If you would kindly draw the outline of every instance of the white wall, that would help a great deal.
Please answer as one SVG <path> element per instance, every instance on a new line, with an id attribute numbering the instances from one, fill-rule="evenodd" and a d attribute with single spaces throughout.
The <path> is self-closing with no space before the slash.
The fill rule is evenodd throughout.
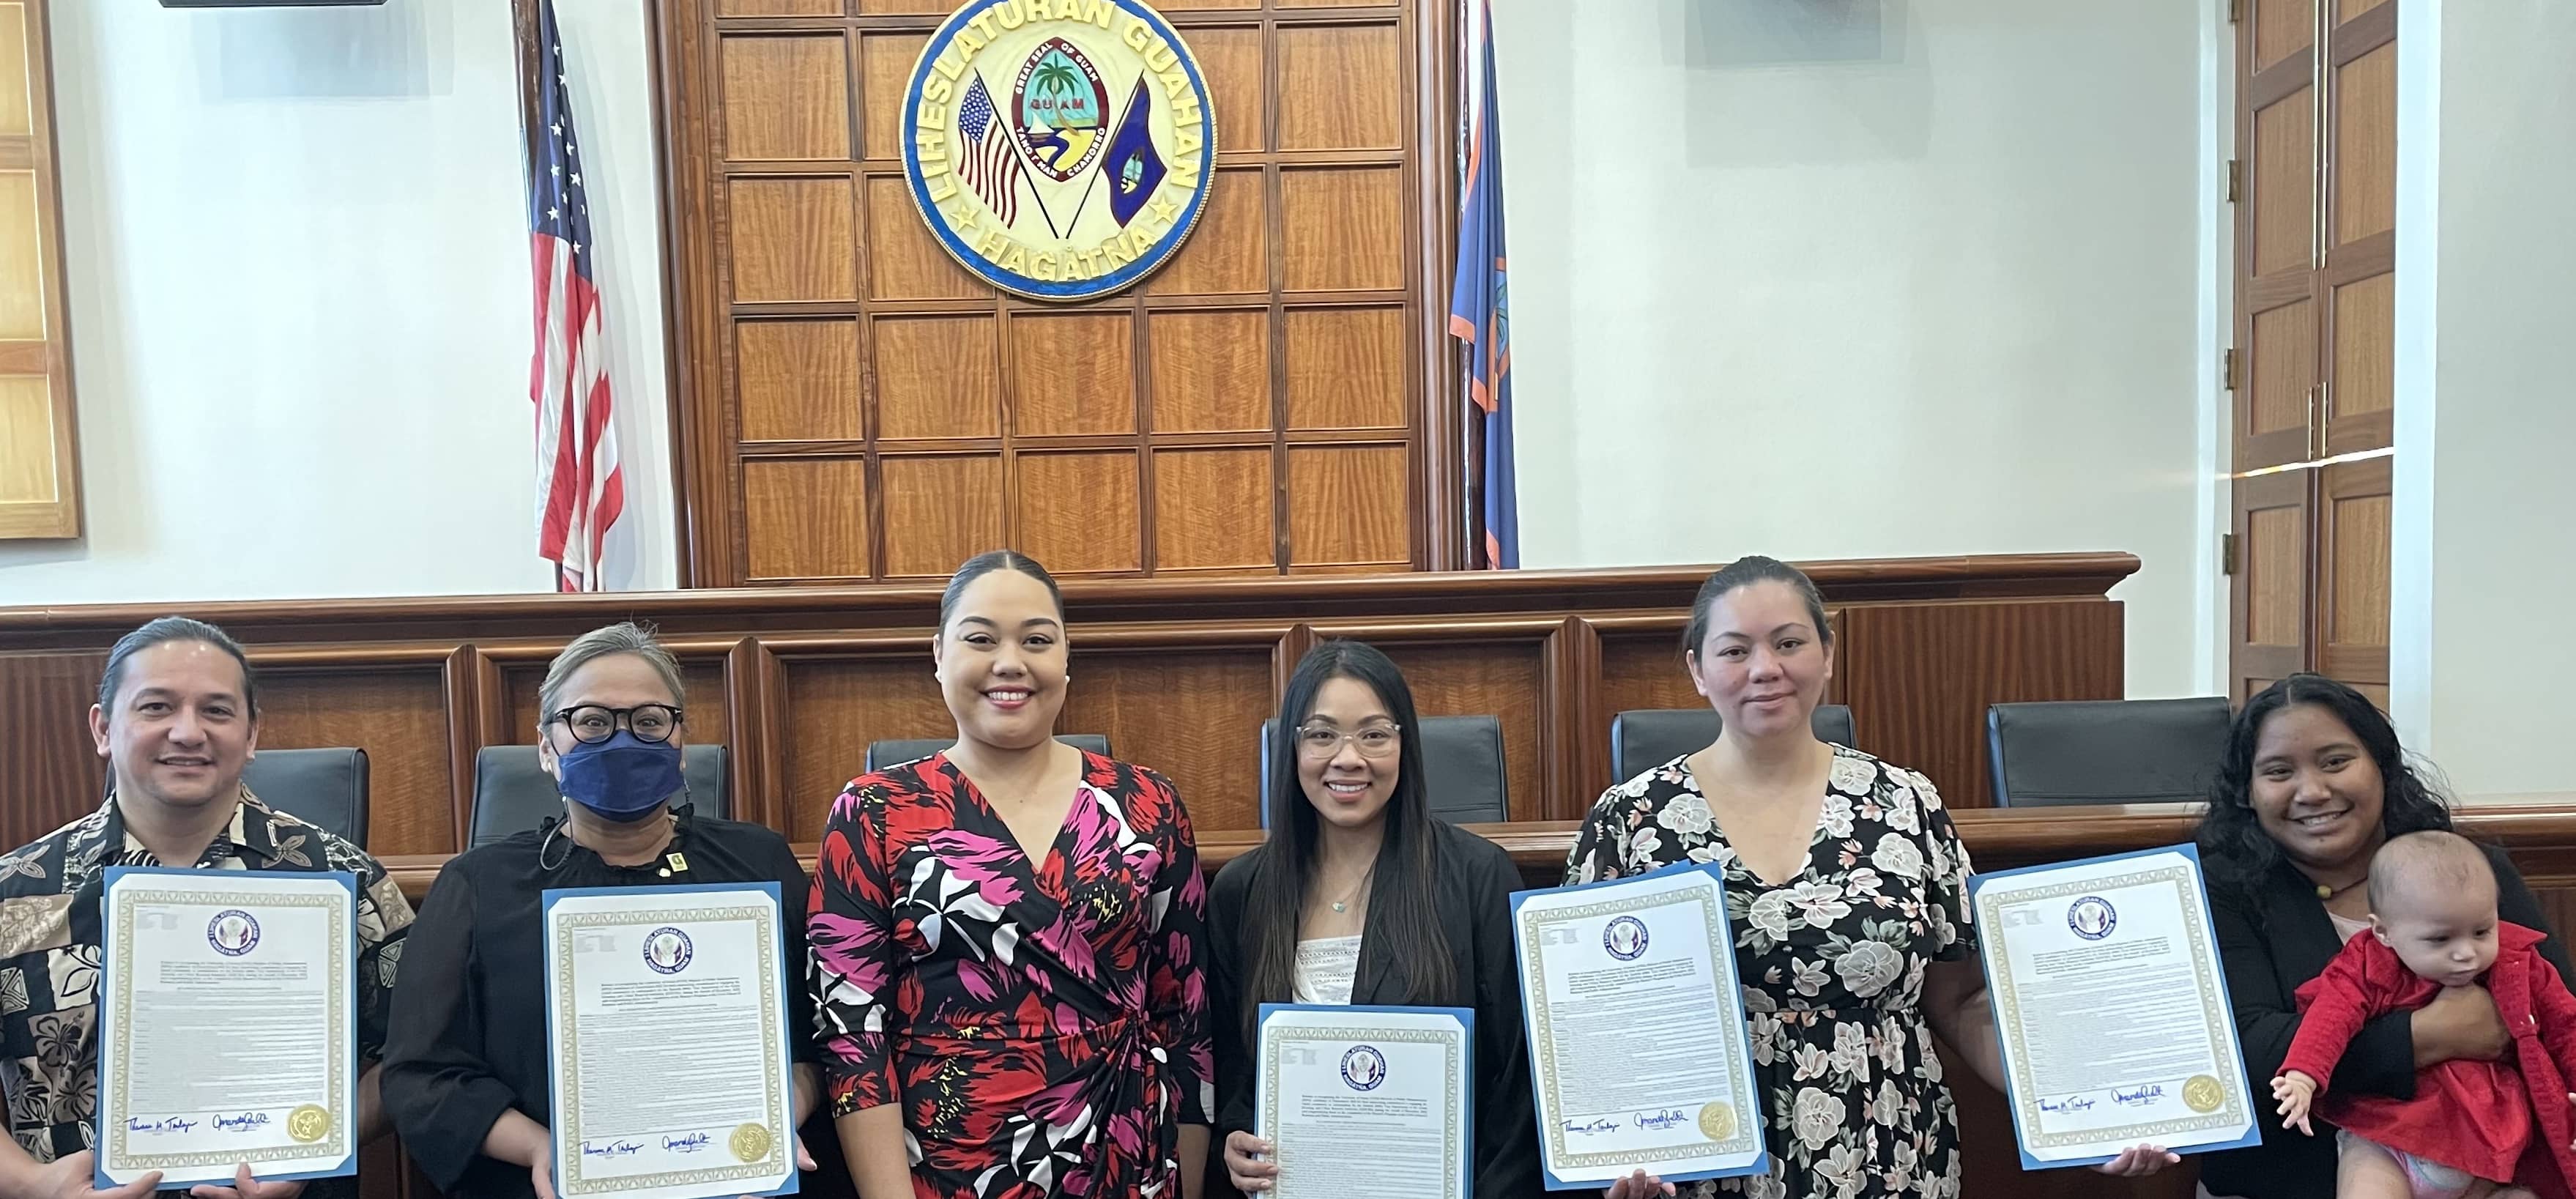
<path id="1" fill-rule="evenodd" d="M 393 0 L 379 8 L 177 11 L 149 0 L 87 0 L 53 6 L 53 62 L 87 535 L 81 543 L 0 544 L 0 604 L 492 592 L 551 588 L 551 566 L 534 557 L 529 256 L 509 6 L 499 0 Z M 598 235 L 635 550 L 611 582 L 667 588 L 674 576 L 644 0 L 559 0 Z"/>
<path id="2" fill-rule="evenodd" d="M 2576 478 L 2566 464 L 2576 433 L 2562 348 L 2576 320 L 2576 241 L 2566 230 L 2565 197 L 2576 193 L 2576 161 L 2565 152 L 2576 129 L 2576 78 L 2565 67 L 2563 48 L 2576 42 L 2576 7 L 2559 0 L 2408 0 L 2401 10 L 2398 426 L 2393 563 L 2398 589 L 2392 632 L 2392 704 L 2411 744 L 2437 761 L 2463 797 L 2576 792 L 2576 760 L 2559 751 L 2570 710 L 2566 680 L 2576 674 L 2576 636 L 2567 631 L 2568 598 L 2576 592 Z"/>
<path id="3" fill-rule="evenodd" d="M 1509 209 L 1524 565 L 1568 566 L 1703 562 L 1755 551 L 1790 558 L 2126 549 L 2145 564 L 2114 596 L 2126 602 L 2128 691 L 2137 697 L 2214 691 L 2210 511 L 2202 407 L 2210 390 L 2212 200 L 2206 167 L 2216 3 L 2071 4 L 2055 0 L 1499 0 L 1494 4 Z"/>

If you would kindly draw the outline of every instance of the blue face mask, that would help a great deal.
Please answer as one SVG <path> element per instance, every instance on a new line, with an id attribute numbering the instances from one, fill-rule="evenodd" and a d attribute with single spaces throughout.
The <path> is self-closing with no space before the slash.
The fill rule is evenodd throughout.
<path id="1" fill-rule="evenodd" d="M 640 818 L 683 790 L 682 753 L 676 744 L 644 742 L 628 730 L 620 729 L 607 741 L 596 744 L 578 743 L 559 755 L 557 768 L 560 793 L 607 821 L 626 822 Z"/>

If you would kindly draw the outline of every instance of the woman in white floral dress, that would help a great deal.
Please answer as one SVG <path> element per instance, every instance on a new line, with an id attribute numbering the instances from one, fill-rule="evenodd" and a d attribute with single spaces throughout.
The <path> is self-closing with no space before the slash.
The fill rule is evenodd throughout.
<path id="1" fill-rule="evenodd" d="M 1932 1040 L 1936 1032 L 1992 1084 L 2002 1073 L 1967 903 L 1968 858 L 1932 784 L 1920 774 L 1814 738 L 1809 721 L 1831 675 L 1830 632 L 1819 593 L 1803 573 L 1769 558 L 1746 557 L 1711 576 L 1695 601 L 1684 650 L 1695 688 L 1720 712 L 1723 732 L 1711 746 L 1660 765 L 1604 793 L 1585 822 L 1567 865 L 1568 884 L 1627 876 L 1685 862 L 1716 863 L 1723 871 L 1773 1163 L 1770 1174 L 1698 1184 L 1696 1195 L 1739 1193 L 1762 1199 L 1852 1199 L 1894 1195 L 1959 1196 L 1962 1171 L 1956 1113 Z M 2108 1174 L 2146 1174 L 2178 1160 L 2160 1148 L 2142 1145 L 2100 1168 Z M 1613 1199 L 1674 1192 L 1642 1171 L 1610 1188 Z"/>

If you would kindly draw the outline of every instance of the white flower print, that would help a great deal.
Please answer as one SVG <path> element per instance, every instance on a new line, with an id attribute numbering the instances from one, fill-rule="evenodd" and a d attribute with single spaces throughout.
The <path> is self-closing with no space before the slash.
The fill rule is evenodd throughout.
<path id="1" fill-rule="evenodd" d="M 1834 1044 L 1830 1054 L 1831 1067 L 1838 1075 L 1859 1075 L 1867 1063 L 1868 1053 L 1862 1027 L 1855 1023 L 1838 1022 L 1835 1029 Z"/>
<path id="2" fill-rule="evenodd" d="M 1882 1069 L 1891 1074 L 1904 1070 L 1906 1039 L 1902 1029 L 1890 1036 L 1883 1031 L 1876 1041 L 1876 1049 Z"/>
<path id="3" fill-rule="evenodd" d="M 1891 829 L 1910 834 L 1920 833 L 1922 827 L 1916 805 L 1910 802 L 1891 802 L 1882 819 Z"/>
<path id="4" fill-rule="evenodd" d="M 1829 775 L 1829 786 L 1835 791 L 1854 797 L 1868 796 L 1878 772 L 1876 764 L 1870 758 L 1837 753 L 1832 762 Z"/>
<path id="5" fill-rule="evenodd" d="M 1871 855 L 1871 862 L 1883 873 L 1906 879 L 1922 879 L 1925 864 L 1922 852 L 1912 840 L 1890 831 L 1880 837 Z"/>
<path id="6" fill-rule="evenodd" d="M 22 968 L 10 967 L 0 971 L 0 1014 L 12 1014 L 25 1011 L 30 1007 L 30 1001 L 27 980 Z"/>
<path id="7" fill-rule="evenodd" d="M 1765 892 L 1754 900 L 1747 913 L 1747 924 L 1776 941 L 1785 940 L 1794 917 L 1790 911 L 1790 897 L 1786 891 L 1773 890 Z"/>
<path id="8" fill-rule="evenodd" d="M 1848 916 L 1851 910 L 1841 887 L 1830 883 L 1809 880 L 1789 889 L 1789 902 L 1798 908 L 1809 927 L 1824 928 Z"/>
<path id="9" fill-rule="evenodd" d="M 1903 1110 L 1903 1098 L 1894 1082 L 1888 1079 L 1882 1079 L 1878 1096 L 1871 1110 L 1873 1122 L 1894 1126 Z M 1901 1038 L 1890 1038 L 1881 1043 L 1900 1047 L 1899 1060 L 1901 1060 Z M 1899 1149 L 1910 1154 L 1910 1149 L 1900 1140 Z M 1897 1068 L 1891 1064 L 1890 1069 Z"/>
<path id="10" fill-rule="evenodd" d="M 1638 830 L 1631 835 L 1627 850 L 1628 859 L 1633 862 L 1646 863 L 1657 860 L 1662 850 L 1660 835 L 1656 828 L 1646 827 Z"/>
<path id="11" fill-rule="evenodd" d="M 1944 1070 L 1935 1046 L 1930 1025 L 1926 1023 L 1918 1025 L 1915 1030 L 1919 1038 L 1919 1049 L 1923 1076 L 1928 1083 L 1942 1083 Z"/>
<path id="12" fill-rule="evenodd" d="M 1847 1109 L 1843 1101 L 1835 1095 L 1816 1087 L 1802 1087 L 1797 1092 L 1792 1113 L 1792 1131 L 1811 1153 L 1832 1142 L 1844 1124 Z"/>
<path id="13" fill-rule="evenodd" d="M 1842 886 L 1854 903 L 1875 906 L 1882 895 L 1884 880 L 1874 868 L 1864 866 L 1854 868 L 1845 874 Z"/>
<path id="14" fill-rule="evenodd" d="M 1811 1044 L 1802 1044 L 1794 1051 L 1793 1058 L 1795 1065 L 1794 1080 L 1803 1081 L 1823 1076 L 1829 1067 L 1828 1053 L 1821 1048 Z"/>
<path id="15" fill-rule="evenodd" d="M 1923 809 L 1928 812 L 1942 810 L 1943 804 L 1934 786 L 1926 776 L 1914 771 L 1897 771 L 1896 773 Z"/>
<path id="16" fill-rule="evenodd" d="M 1846 1144 L 1837 1147 L 1818 1161 L 1814 1167 L 1819 1178 L 1833 1186 L 1833 1199 L 1849 1199 L 1857 1195 L 1863 1182 L 1864 1164 L 1858 1147 Z"/>
<path id="17" fill-rule="evenodd" d="M 1919 1157 L 1912 1143 L 1901 1139 L 1893 1146 L 1889 1174 L 1892 1182 L 1899 1180 L 1912 1183 L 1919 1166 Z"/>
<path id="18" fill-rule="evenodd" d="M 1932 944 L 1937 947 L 1947 947 L 1957 942 L 1960 938 L 1945 906 L 1939 903 L 1927 904 L 1926 917 L 1930 927 Z"/>
<path id="19" fill-rule="evenodd" d="M 1868 999 L 1883 991 L 1904 972 L 1904 961 L 1894 948 L 1883 942 L 1872 940 L 1862 940 L 1856 942 L 1837 959 L 1834 968 L 1846 987 L 1858 998 Z"/>
<path id="20" fill-rule="evenodd" d="M 1665 828 L 1683 836 L 1692 838 L 1705 837 L 1713 828 L 1713 816 L 1703 796 L 1693 791 L 1683 791 L 1666 802 L 1656 816 L 1656 822 Z"/>
<path id="21" fill-rule="evenodd" d="M 1819 995 L 1823 987 L 1832 978 L 1821 959 L 1812 962 L 1801 959 L 1791 958 L 1792 975 L 1790 981 L 1800 995 L 1812 998 Z"/>
<path id="22" fill-rule="evenodd" d="M 1776 1059 L 1775 1047 L 1780 1030 L 1777 1016 L 1766 1013 L 1749 1013 L 1748 1018 L 1748 1031 L 1752 1046 L 1752 1055 L 1757 1065 L 1769 1067 Z"/>
<path id="23" fill-rule="evenodd" d="M 1743 1192 L 1747 1199 L 1787 1199 L 1787 1185 L 1785 1180 L 1775 1175 L 1749 1176 L 1745 1181 Z"/>
<path id="24" fill-rule="evenodd" d="M 1819 825 L 1828 836 L 1839 839 L 1849 837 L 1852 831 L 1855 812 L 1851 799 L 1843 794 L 1828 792 L 1819 815 Z"/>
<path id="25" fill-rule="evenodd" d="M 49 977 L 54 996 L 53 1008 L 58 1011 L 89 1004 L 95 994 L 100 964 L 100 946 L 69 945 L 55 950 L 48 955 Z"/>

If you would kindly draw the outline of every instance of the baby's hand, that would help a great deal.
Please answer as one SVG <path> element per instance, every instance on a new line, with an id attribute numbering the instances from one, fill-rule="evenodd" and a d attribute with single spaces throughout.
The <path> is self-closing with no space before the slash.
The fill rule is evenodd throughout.
<path id="1" fill-rule="evenodd" d="M 2305 1134 L 2314 1135 L 2309 1119 L 2309 1107 L 2317 1086 L 2315 1079 L 2293 1069 L 2273 1079 L 2271 1085 L 2272 1093 L 2279 1101 L 2278 1112 L 2285 1127 L 2296 1127 Z"/>

